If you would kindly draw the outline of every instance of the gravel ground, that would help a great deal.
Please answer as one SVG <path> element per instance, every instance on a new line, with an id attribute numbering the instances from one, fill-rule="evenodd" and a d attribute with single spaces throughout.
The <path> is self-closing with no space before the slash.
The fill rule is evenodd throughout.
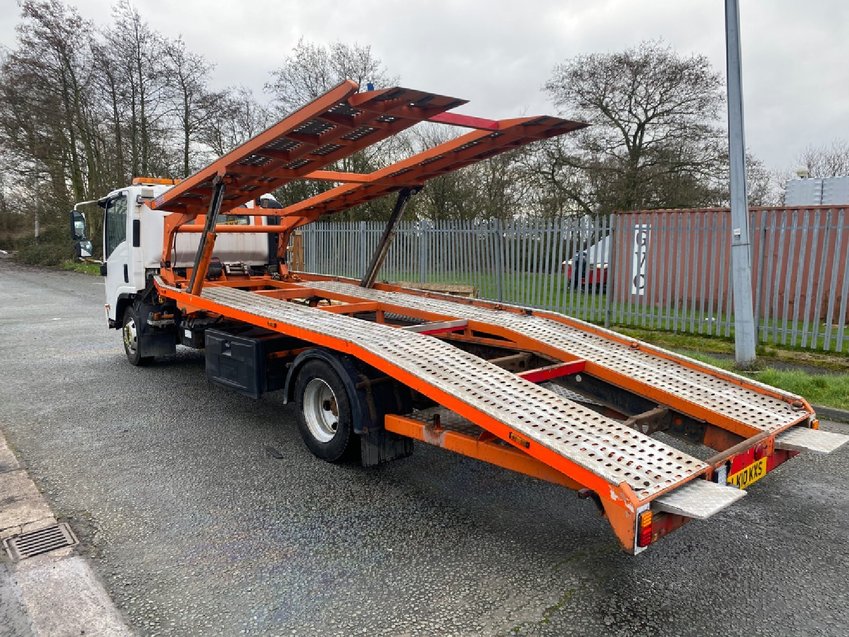
<path id="1" fill-rule="evenodd" d="M 84 275 L 24 268 L 0 258 L 0 427 L 58 514 L 72 524 L 116 604 L 140 634 L 407 635 L 846 635 L 849 618 L 847 583 L 849 544 L 849 448 L 828 456 L 804 455 L 786 464 L 751 489 L 746 499 L 708 521 L 692 523 L 637 557 L 625 556 L 590 502 L 579 500 L 570 492 L 419 444 L 413 457 L 378 470 L 329 465 L 312 457 L 298 438 L 292 409 L 276 395 L 254 401 L 207 384 L 202 354 L 183 349 L 175 360 L 137 369 L 125 362 L 118 333 L 104 327 L 102 280 Z M 846 425 L 825 425 L 832 430 L 849 433 Z"/>

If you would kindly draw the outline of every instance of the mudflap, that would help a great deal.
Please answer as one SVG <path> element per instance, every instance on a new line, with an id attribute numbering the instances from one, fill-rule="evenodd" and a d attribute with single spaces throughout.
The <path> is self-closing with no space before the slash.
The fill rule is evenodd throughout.
<path id="1" fill-rule="evenodd" d="M 149 328 L 146 334 L 143 330 L 139 342 L 139 347 L 141 356 L 146 357 L 163 357 L 174 356 L 176 353 L 176 337 L 174 332 L 165 332 Z"/>
<path id="2" fill-rule="evenodd" d="M 140 318 L 139 335 L 139 349 L 142 357 L 167 357 L 176 355 L 177 334 L 175 324 L 164 327 L 155 327 L 148 324 L 148 319 L 152 313 L 163 311 L 163 306 L 138 301 L 136 307 Z"/>
<path id="3" fill-rule="evenodd" d="M 364 467 L 376 466 L 412 455 L 413 451 L 413 440 L 382 429 L 376 429 L 363 434 L 360 438 L 361 448 L 361 462 Z"/>
<path id="4" fill-rule="evenodd" d="M 356 391 L 365 416 L 360 438 L 361 446 L 361 464 L 365 467 L 376 466 L 412 455 L 414 447 L 413 439 L 384 430 L 384 418 L 389 413 L 409 413 L 412 409 L 412 399 L 409 389 L 390 379 L 372 368 L 357 364 Z"/>

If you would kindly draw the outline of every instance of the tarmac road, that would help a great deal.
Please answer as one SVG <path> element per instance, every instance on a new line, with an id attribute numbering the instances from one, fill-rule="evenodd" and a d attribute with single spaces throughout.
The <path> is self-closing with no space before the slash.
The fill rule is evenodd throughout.
<path id="1" fill-rule="evenodd" d="M 593 505 L 562 489 L 419 444 L 413 457 L 378 470 L 329 465 L 312 457 L 298 438 L 292 409 L 274 395 L 256 401 L 213 387 L 205 380 L 202 354 L 183 349 L 175 360 L 137 369 L 126 363 L 118 332 L 106 330 L 101 279 L 79 274 L 23 268 L 0 258 L 0 427 L 59 516 L 69 521 L 119 609 L 140 634 L 401 635 L 846 635 L 849 630 L 849 448 L 828 456 L 801 455 L 751 488 L 745 500 L 707 521 L 690 524 L 635 558 L 623 554 Z M 825 425 L 830 429 L 849 433 L 846 425 Z"/>

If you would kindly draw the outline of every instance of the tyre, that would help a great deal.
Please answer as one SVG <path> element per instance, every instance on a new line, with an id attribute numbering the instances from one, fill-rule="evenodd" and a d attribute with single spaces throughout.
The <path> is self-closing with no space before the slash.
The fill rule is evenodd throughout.
<path id="1" fill-rule="evenodd" d="M 124 347 L 127 358 L 130 363 L 135 366 L 143 366 L 149 364 L 153 359 L 153 357 L 142 357 L 140 347 L 140 336 L 141 322 L 138 309 L 131 305 L 124 311 L 122 333 Z"/>
<path id="2" fill-rule="evenodd" d="M 329 462 L 337 462 L 345 458 L 352 449 L 354 436 L 350 399 L 340 377 L 330 364 L 322 360 L 314 359 L 305 363 L 298 374 L 295 386 L 295 394 L 298 413 L 298 427 L 305 444 L 315 456 Z"/>

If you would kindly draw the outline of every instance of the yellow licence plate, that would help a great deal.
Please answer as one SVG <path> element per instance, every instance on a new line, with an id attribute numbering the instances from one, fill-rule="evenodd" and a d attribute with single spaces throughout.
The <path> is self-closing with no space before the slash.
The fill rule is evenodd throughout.
<path id="1" fill-rule="evenodd" d="M 735 486 L 741 489 L 745 489 L 750 485 L 759 480 L 767 474 L 767 457 L 762 457 L 754 463 L 735 473 L 727 477 L 727 483 Z"/>

